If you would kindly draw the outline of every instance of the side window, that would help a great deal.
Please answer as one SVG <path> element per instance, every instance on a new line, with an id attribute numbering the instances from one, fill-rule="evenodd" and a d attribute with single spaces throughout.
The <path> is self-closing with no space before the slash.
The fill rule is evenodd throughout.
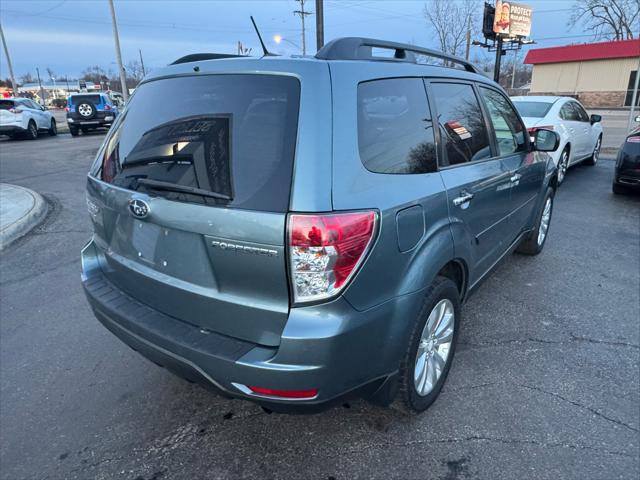
<path id="1" fill-rule="evenodd" d="M 438 121 L 440 134 L 446 153 L 446 157 L 441 165 L 454 165 L 489 158 L 491 154 L 488 135 L 480 106 L 471 85 L 452 83 L 432 83 L 431 86 L 438 114 Z"/>
<path id="2" fill-rule="evenodd" d="M 590 120 L 589 116 L 582 106 L 579 104 L 575 102 L 571 102 L 572 105 L 574 109 L 575 109 L 580 121 L 585 122 L 589 122 Z"/>
<path id="3" fill-rule="evenodd" d="M 524 132 L 524 128 L 516 113 L 507 100 L 503 95 L 493 90 L 482 87 L 480 89 L 482 97 L 491 119 L 496 138 L 498 151 L 498 155 L 506 155 L 521 151 L 526 151 L 526 142 Z"/>
<path id="4" fill-rule="evenodd" d="M 571 121 L 579 121 L 579 117 L 578 113 L 572 106 L 572 102 L 567 102 L 561 107 L 560 114 L 560 118 L 564 120 Z"/>
<path id="5" fill-rule="evenodd" d="M 358 142 L 361 161 L 368 170 L 377 173 L 400 174 L 413 174 L 433 172 L 437 169 L 437 160 L 432 121 L 423 81 L 419 78 L 400 78 L 370 81 L 359 84 L 357 104 L 358 116 Z"/>

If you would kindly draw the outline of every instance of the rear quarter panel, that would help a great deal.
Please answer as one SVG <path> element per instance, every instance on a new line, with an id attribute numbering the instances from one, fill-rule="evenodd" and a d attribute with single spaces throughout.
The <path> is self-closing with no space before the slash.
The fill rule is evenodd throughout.
<path id="1" fill-rule="evenodd" d="M 447 208 L 447 196 L 439 173 L 413 174 L 381 174 L 367 171 L 359 157 L 357 122 L 357 87 L 360 82 L 381 78 L 408 77 L 428 77 L 428 68 L 413 64 L 396 64 L 391 67 L 385 62 L 340 62 L 330 63 L 333 88 L 333 186 L 332 199 L 335 210 L 377 209 L 380 215 L 379 233 L 370 255 L 345 293 L 346 298 L 357 310 L 365 310 L 395 298 L 411 294 L 428 287 L 437 273 L 453 256 L 453 246 Z M 419 220 L 419 215 L 423 216 L 423 231 L 410 250 L 399 236 L 406 232 L 415 237 L 416 228 L 407 228 L 398 218 L 411 211 L 411 221 Z"/>

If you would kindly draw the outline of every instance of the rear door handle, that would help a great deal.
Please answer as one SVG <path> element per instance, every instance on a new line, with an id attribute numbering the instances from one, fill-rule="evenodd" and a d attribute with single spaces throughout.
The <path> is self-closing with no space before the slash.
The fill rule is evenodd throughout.
<path id="1" fill-rule="evenodd" d="M 462 191 L 460 196 L 453 199 L 453 203 L 455 206 L 459 206 L 471 200 L 474 196 L 474 195 L 465 191 Z"/>
<path id="2" fill-rule="evenodd" d="M 516 173 L 510 177 L 511 184 L 512 183 L 514 183 L 520 180 L 522 176 L 521 174 Z"/>

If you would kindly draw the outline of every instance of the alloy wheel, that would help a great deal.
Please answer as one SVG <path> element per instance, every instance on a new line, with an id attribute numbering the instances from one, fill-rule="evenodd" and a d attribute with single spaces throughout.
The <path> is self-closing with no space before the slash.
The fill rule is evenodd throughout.
<path id="1" fill-rule="evenodd" d="M 562 183 L 566 175 L 566 173 L 568 169 L 568 162 L 569 160 L 568 153 L 565 149 L 562 154 L 559 162 L 558 169 L 558 183 Z"/>
<path id="2" fill-rule="evenodd" d="M 593 162 L 594 164 L 598 162 L 601 142 L 601 138 L 599 137 L 594 148 L 593 155 L 592 154 Z"/>
<path id="3" fill-rule="evenodd" d="M 537 243 L 538 241 L 538 246 L 542 246 L 545 240 L 548 230 L 550 222 L 551 214 L 552 202 L 552 198 L 548 197 L 545 203 L 542 215 L 538 232 L 538 236 Z"/>
<path id="4" fill-rule="evenodd" d="M 419 396 L 426 396 L 433 390 L 444 370 L 450 352 L 453 339 L 455 317 L 453 303 L 447 299 L 443 299 L 434 306 L 427 320 L 420 339 L 416 355 L 414 370 L 414 386 Z"/>

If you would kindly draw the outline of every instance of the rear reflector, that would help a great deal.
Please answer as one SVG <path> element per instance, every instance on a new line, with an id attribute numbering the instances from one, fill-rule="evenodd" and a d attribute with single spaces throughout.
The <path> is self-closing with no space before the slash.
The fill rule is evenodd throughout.
<path id="1" fill-rule="evenodd" d="M 312 398 L 316 396 L 318 392 L 318 389 L 300 390 L 278 390 L 259 387 L 249 386 L 248 388 L 254 393 L 268 396 L 284 398 Z"/>
<path id="2" fill-rule="evenodd" d="M 376 211 L 312 215 L 302 214 L 292 214 L 289 218 L 289 242 L 292 282 L 295 303 L 323 300 L 334 296 L 346 286 L 366 256 L 374 236 L 377 220 Z"/>

